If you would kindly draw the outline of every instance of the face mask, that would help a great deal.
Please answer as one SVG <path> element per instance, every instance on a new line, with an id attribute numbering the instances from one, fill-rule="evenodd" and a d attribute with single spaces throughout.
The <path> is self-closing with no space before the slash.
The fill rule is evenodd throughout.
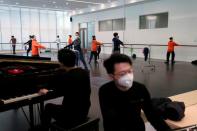
<path id="1" fill-rule="evenodd" d="M 128 73 L 130 74 L 127 74 L 118 79 L 118 84 L 123 87 L 125 88 L 122 90 L 126 91 L 130 89 L 132 87 L 133 83 L 133 77 L 134 79 L 133 73 Z"/>

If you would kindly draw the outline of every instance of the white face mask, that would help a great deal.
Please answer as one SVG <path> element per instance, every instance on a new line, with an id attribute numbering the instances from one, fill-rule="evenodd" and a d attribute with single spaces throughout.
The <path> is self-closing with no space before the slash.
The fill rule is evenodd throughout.
<path id="1" fill-rule="evenodd" d="M 129 90 L 132 86 L 133 84 L 133 80 L 134 78 L 133 73 L 128 73 L 130 74 L 127 74 L 118 79 L 118 84 L 123 87 L 125 87 L 120 89 L 124 91 L 125 91 Z"/>

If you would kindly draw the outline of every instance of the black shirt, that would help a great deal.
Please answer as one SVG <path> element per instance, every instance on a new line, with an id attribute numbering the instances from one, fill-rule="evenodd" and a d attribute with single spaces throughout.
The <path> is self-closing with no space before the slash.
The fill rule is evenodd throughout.
<path id="1" fill-rule="evenodd" d="M 99 91 L 99 98 L 100 102 L 101 110 L 103 117 L 104 127 L 105 131 L 145 131 L 145 127 L 143 119 L 141 117 L 141 109 L 143 110 L 147 118 L 154 127 L 156 129 L 159 131 L 165 131 L 170 130 L 170 129 L 164 121 L 154 113 L 152 109 L 150 96 L 148 91 L 145 87 L 145 86 L 139 83 L 135 82 L 134 81 L 133 85 L 128 91 L 124 92 L 118 89 L 113 81 L 110 82 L 102 86 Z"/>
<path id="2" fill-rule="evenodd" d="M 90 84 L 90 79 L 89 74 L 86 70 L 79 68 L 74 68 L 67 72 L 64 70 L 59 70 L 57 74 L 53 80 L 49 85 L 49 88 L 54 90 L 55 91 L 60 95 L 64 96 L 62 104 L 65 112 L 64 115 L 68 117 L 80 119 L 78 118 L 85 118 L 87 117 L 90 106 L 90 95 L 91 91 Z"/>
<path id="3" fill-rule="evenodd" d="M 113 42 L 114 48 L 113 46 L 114 50 L 113 48 L 114 51 L 119 51 L 120 49 L 120 45 L 124 45 L 123 42 L 118 39 L 119 38 L 114 37 L 112 40 Z"/>
<path id="4" fill-rule="evenodd" d="M 143 50 L 144 55 L 145 54 L 148 54 L 149 52 L 149 48 L 145 47 Z"/>
<path id="5" fill-rule="evenodd" d="M 30 47 L 28 47 L 31 51 L 32 47 L 32 40 L 27 41 L 25 44 L 24 42 L 24 46 L 26 44 Z"/>

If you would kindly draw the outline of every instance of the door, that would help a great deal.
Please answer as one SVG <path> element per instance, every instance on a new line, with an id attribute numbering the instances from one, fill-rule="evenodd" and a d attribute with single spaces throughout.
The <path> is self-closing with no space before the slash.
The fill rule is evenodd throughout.
<path id="1" fill-rule="evenodd" d="M 91 50 L 92 36 L 95 35 L 95 23 L 93 22 L 90 22 L 86 23 L 80 23 L 79 25 L 80 31 L 79 29 L 81 40 L 81 46 L 84 50 L 86 52 Z"/>
<path id="2" fill-rule="evenodd" d="M 88 22 L 88 49 L 91 49 L 92 40 L 92 36 L 95 35 L 95 26 L 94 22 Z"/>
<path id="3" fill-rule="evenodd" d="M 87 33 L 87 28 L 81 28 L 80 31 L 81 45 L 81 47 L 85 49 L 85 51 L 88 47 Z"/>

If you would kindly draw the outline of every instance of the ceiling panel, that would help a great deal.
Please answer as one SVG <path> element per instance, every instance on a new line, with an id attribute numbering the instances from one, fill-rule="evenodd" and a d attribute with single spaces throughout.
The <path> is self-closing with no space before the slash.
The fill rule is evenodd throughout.
<path id="1" fill-rule="evenodd" d="M 54 9 L 65 10 L 73 10 L 86 8 L 91 7 L 95 5 L 95 6 L 103 3 L 108 3 L 113 2 L 118 0 L 0 0 L 0 4 L 4 5 L 21 6 L 29 7 L 44 8 Z"/>

